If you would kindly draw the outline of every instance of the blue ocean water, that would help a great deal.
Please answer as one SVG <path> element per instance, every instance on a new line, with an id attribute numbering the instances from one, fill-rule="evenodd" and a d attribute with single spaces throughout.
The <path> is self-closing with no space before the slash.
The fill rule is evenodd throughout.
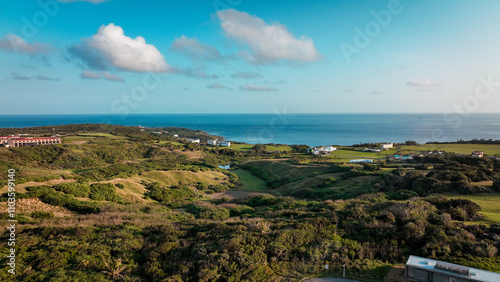
<path id="1" fill-rule="evenodd" d="M 414 140 L 420 143 L 431 141 L 455 141 L 460 139 L 467 140 L 476 138 L 493 139 L 500 139 L 500 114 L 472 114 L 466 118 L 459 115 L 442 116 L 444 114 L 286 114 L 154 114 L 118 115 L 4 115 L 0 116 L 0 127 L 26 127 L 52 125 L 91 123 L 100 123 L 115 124 L 131 126 L 162 127 L 172 126 L 203 130 L 211 134 L 223 136 L 228 140 L 251 143 L 304 144 L 311 146 L 322 145 L 348 145 L 362 143 L 391 142 L 403 142 L 407 140 Z"/>

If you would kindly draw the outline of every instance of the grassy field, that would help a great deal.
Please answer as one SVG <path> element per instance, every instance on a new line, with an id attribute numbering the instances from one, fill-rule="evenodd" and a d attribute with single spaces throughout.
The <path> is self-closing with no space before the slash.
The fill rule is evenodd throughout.
<path id="1" fill-rule="evenodd" d="M 379 153 L 375 152 L 366 152 L 354 150 L 346 150 L 340 149 L 342 150 L 333 151 L 329 157 L 337 156 L 341 157 L 350 158 L 354 157 L 365 158 L 374 158 L 372 159 L 380 158 L 384 158 L 388 155 L 386 153 L 387 151 Z"/>
<path id="2" fill-rule="evenodd" d="M 255 166 L 265 171 L 269 179 L 265 179 L 267 180 L 292 179 L 303 178 L 325 173 L 329 168 L 325 166 L 311 165 L 294 165 L 289 163 L 285 161 L 269 160 L 260 160 L 258 161 L 254 161 L 246 162 L 244 165 Z"/>
<path id="3" fill-rule="evenodd" d="M 484 216 L 483 220 L 492 223 L 496 222 L 500 223 L 500 193 L 481 193 L 483 194 L 463 195 L 446 195 L 452 198 L 459 198 L 466 199 L 470 200 L 479 205 L 482 209 L 480 213 Z"/>
<path id="4" fill-rule="evenodd" d="M 238 150 L 240 151 L 247 152 L 251 150 L 251 148 L 255 145 L 249 144 L 230 144 L 232 145 L 228 148 L 231 149 Z M 292 149 L 291 147 L 287 145 L 281 146 L 268 146 L 270 145 L 266 146 L 266 151 L 281 151 L 283 152 L 288 151 L 292 151 Z"/>
<path id="5" fill-rule="evenodd" d="M 238 190 L 249 191 L 264 191 L 268 189 L 268 188 L 265 181 L 255 176 L 248 171 L 242 169 L 238 169 L 238 170 L 231 171 L 237 175 L 238 175 L 240 183 L 242 184 L 238 189 Z"/>
<path id="6" fill-rule="evenodd" d="M 500 154 L 500 145 L 490 144 L 423 144 L 416 146 L 402 146 L 401 149 L 402 152 L 407 151 L 411 152 L 426 151 L 432 151 L 434 150 L 450 152 L 461 154 L 469 154 L 473 151 L 482 151 L 486 154 L 491 155 Z M 386 152 L 396 151 L 394 148 Z"/>
<path id="7" fill-rule="evenodd" d="M 217 184 L 221 180 L 227 179 L 227 176 L 220 172 L 214 171 L 199 172 L 183 171 L 153 171 L 149 172 L 146 172 L 141 175 L 131 177 L 126 181 L 131 181 L 140 182 L 141 180 L 145 180 L 149 182 L 158 182 L 163 185 L 170 186 L 182 184 L 188 185 L 193 184 L 200 182 L 208 184 Z"/>

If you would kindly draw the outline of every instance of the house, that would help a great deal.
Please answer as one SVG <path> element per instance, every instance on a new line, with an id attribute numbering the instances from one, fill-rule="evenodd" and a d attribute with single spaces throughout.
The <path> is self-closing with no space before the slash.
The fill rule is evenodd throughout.
<path id="1" fill-rule="evenodd" d="M 178 134 L 175 134 L 172 136 L 178 138 L 179 137 Z"/>
<path id="2" fill-rule="evenodd" d="M 4 146 L 13 147 L 33 146 L 42 145 L 48 145 L 61 144 L 61 138 L 57 137 L 52 137 L 30 138 L 26 138 L 12 137 L 14 138 L 9 138 L 6 145 Z"/>
<path id="3" fill-rule="evenodd" d="M 189 143 L 200 143 L 200 139 L 190 138 L 188 138 L 185 140 Z"/>
<path id="4" fill-rule="evenodd" d="M 366 148 L 362 151 L 369 152 L 381 152 L 381 149 L 367 148 Z"/>
<path id="5" fill-rule="evenodd" d="M 484 155 L 483 151 L 473 151 L 471 154 L 472 157 L 482 158 Z"/>
<path id="6" fill-rule="evenodd" d="M 216 140 L 207 140 L 207 145 L 211 145 L 216 146 L 217 144 L 217 140 L 219 139 L 214 139 Z"/>
<path id="7" fill-rule="evenodd" d="M 310 148 L 308 149 L 308 153 L 316 155 L 327 155 L 331 153 L 332 152 L 337 150 L 338 149 L 332 146 L 326 146 L 324 147 L 316 147 Z"/>
<path id="8" fill-rule="evenodd" d="M 394 147 L 393 143 L 384 143 L 386 144 L 381 144 L 381 150 L 387 150 Z"/>
<path id="9" fill-rule="evenodd" d="M 337 150 L 338 149 L 332 146 L 325 146 L 324 149 L 325 152 L 332 152 Z"/>
<path id="10" fill-rule="evenodd" d="M 439 282 L 443 281 L 448 282 L 495 282 L 500 281 L 500 274 L 483 270 L 468 267 L 430 259 L 414 256 L 411 255 L 408 260 L 405 266 L 404 278 L 414 281 L 426 281 Z"/>
<path id="11" fill-rule="evenodd" d="M 231 145 L 232 144 L 228 141 L 219 141 L 218 140 L 217 145 L 224 147 L 230 147 Z"/>
<path id="12" fill-rule="evenodd" d="M 373 160 L 371 159 L 354 159 L 349 161 L 352 163 L 373 163 Z"/>

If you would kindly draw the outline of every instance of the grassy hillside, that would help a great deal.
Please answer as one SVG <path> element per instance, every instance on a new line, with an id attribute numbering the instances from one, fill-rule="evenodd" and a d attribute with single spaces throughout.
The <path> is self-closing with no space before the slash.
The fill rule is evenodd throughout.
<path id="1" fill-rule="evenodd" d="M 380 282 L 392 265 L 404 263 L 410 254 L 453 262 L 499 272 L 500 216 L 500 161 L 488 158 L 478 159 L 450 154 L 416 157 L 408 162 L 387 160 L 371 164 L 348 164 L 351 158 L 382 158 L 389 154 L 428 150 L 429 146 L 405 146 L 380 153 L 362 152 L 362 147 L 343 148 L 330 156 L 314 156 L 298 152 L 302 147 L 294 146 L 296 151 L 285 154 L 267 155 L 265 151 L 291 151 L 291 146 L 269 146 L 251 151 L 253 145 L 243 144 L 228 148 L 215 148 L 201 144 L 188 144 L 170 135 L 177 130 L 183 134 L 203 134 L 198 131 L 168 128 L 156 129 L 169 132 L 155 134 L 141 131 L 137 128 L 102 125 L 73 125 L 56 128 L 66 134 L 62 145 L 16 148 L 0 148 L 0 170 L 16 169 L 17 211 L 16 264 L 19 270 L 14 278 L 6 273 L 7 246 L 0 246 L 0 281 L 113 281 L 121 277 L 128 281 L 298 281 L 303 278 L 325 274 L 323 266 L 327 261 L 332 270 L 329 274 L 338 275 L 342 265 L 346 264 L 351 278 L 367 281 Z M 438 144 L 455 152 L 477 150 L 496 152 L 492 144 Z M 1 240 L 7 241 L 10 235 L 6 228 L 7 195 L 0 196 Z M 7 173 L 2 173 L 0 193 L 7 192 Z M 35 134 L 51 134 L 52 127 L 32 129 Z M 219 169 L 220 164 L 230 164 L 234 170 Z"/>

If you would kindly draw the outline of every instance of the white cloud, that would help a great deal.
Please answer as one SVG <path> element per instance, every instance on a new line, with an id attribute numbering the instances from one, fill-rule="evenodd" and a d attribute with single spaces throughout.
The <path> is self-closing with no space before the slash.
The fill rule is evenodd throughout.
<path id="1" fill-rule="evenodd" d="M 244 91 L 259 92 L 266 92 L 279 91 L 275 88 L 273 88 L 266 86 L 250 84 L 246 84 L 248 85 L 243 85 L 239 87 L 239 89 Z"/>
<path id="2" fill-rule="evenodd" d="M 107 72 L 102 72 L 102 76 L 103 74 L 104 79 L 112 81 L 120 82 L 124 82 L 124 79 L 120 76 L 111 74 Z"/>
<path id="3" fill-rule="evenodd" d="M 88 2 L 94 4 L 99 4 L 110 0 L 56 0 L 59 2 L 65 3 L 82 2 Z"/>
<path id="4" fill-rule="evenodd" d="M 285 26 L 278 23 L 266 24 L 265 21 L 255 16 L 250 15 L 244 12 L 240 12 L 233 9 L 228 9 L 217 12 L 217 16 L 220 20 L 220 24 L 226 35 L 226 36 L 237 40 L 248 45 L 252 53 L 244 51 L 239 55 L 246 56 L 249 61 L 258 64 L 264 64 L 278 61 L 297 62 L 309 62 L 318 61 L 321 57 L 314 45 L 313 40 L 305 36 L 297 38 L 290 33 Z"/>
<path id="5" fill-rule="evenodd" d="M 407 86 L 416 87 L 416 91 L 429 92 L 438 91 L 442 90 L 441 84 L 432 82 L 431 81 L 431 80 L 427 78 L 422 80 L 413 79 L 408 82 L 407 81 Z"/>
<path id="6" fill-rule="evenodd" d="M 30 44 L 28 43 L 22 38 L 14 34 L 7 34 L 5 39 L 0 39 L 0 49 L 17 52 L 24 54 L 28 54 L 32 55 L 39 54 L 44 54 L 49 52 L 53 49 L 52 45 L 39 43 L 38 42 Z"/>
<path id="7" fill-rule="evenodd" d="M 230 75 L 232 76 L 230 77 L 235 78 L 252 79 L 258 78 L 263 76 L 258 73 L 252 72 L 236 72 Z"/>
<path id="8" fill-rule="evenodd" d="M 94 80 L 101 79 L 102 77 L 101 73 L 97 72 L 87 71 L 83 71 L 81 74 L 81 79 L 89 79 Z"/>
<path id="9" fill-rule="evenodd" d="M 124 79 L 120 76 L 116 75 L 106 72 L 95 72 L 86 70 L 81 73 L 80 78 L 83 79 L 97 80 L 102 79 L 118 82 L 124 82 Z"/>
<path id="10" fill-rule="evenodd" d="M 209 74 L 204 71 L 204 67 L 197 67 L 199 68 L 191 69 L 176 69 L 172 71 L 175 73 L 176 73 L 190 77 L 206 79 L 210 78 L 213 79 L 217 79 L 218 77 L 218 75 L 214 74 Z"/>
<path id="11" fill-rule="evenodd" d="M 224 59 L 220 53 L 214 46 L 207 44 L 202 44 L 195 38 L 189 38 L 183 35 L 181 37 L 176 39 L 171 46 L 170 49 L 177 52 L 181 53 L 185 55 L 193 60 L 198 61 L 206 60 L 211 61 L 223 61 Z"/>
<path id="12" fill-rule="evenodd" d="M 206 86 L 207 88 L 216 89 L 221 89 L 226 87 L 218 83 L 214 83 Z"/>
<path id="13" fill-rule="evenodd" d="M 426 87 L 434 85 L 431 83 L 430 79 L 427 78 L 422 80 L 413 79 L 407 82 L 407 86 L 420 87 Z"/>
<path id="14" fill-rule="evenodd" d="M 89 39 L 82 39 L 81 45 L 75 45 L 69 48 L 69 52 L 83 60 L 92 68 L 103 70 L 112 66 L 118 69 L 133 72 L 169 72 L 173 70 L 166 62 L 163 56 L 155 46 L 146 43 L 145 39 L 139 36 L 134 39 L 125 35 L 122 28 L 111 23 L 106 26 L 101 26 L 96 34 Z"/>

